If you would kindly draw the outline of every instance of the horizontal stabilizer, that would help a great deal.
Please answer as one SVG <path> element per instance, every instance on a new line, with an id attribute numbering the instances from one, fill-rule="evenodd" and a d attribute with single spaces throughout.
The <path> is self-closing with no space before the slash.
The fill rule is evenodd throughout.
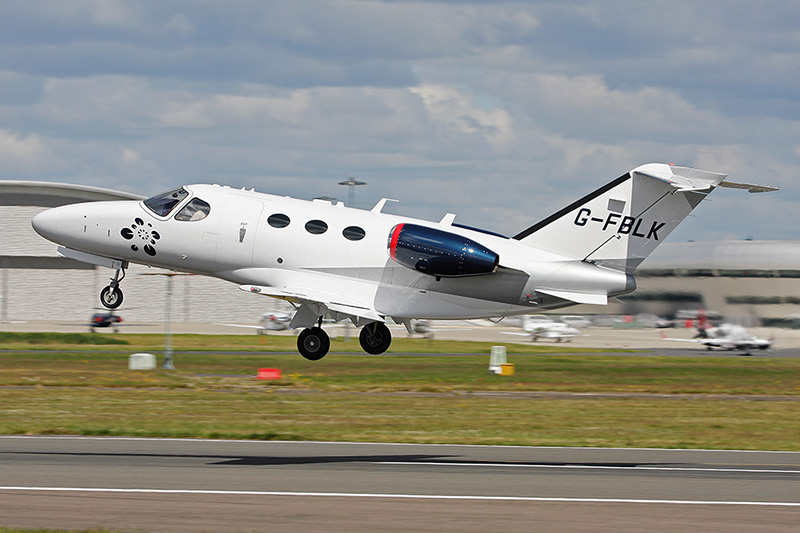
<path id="1" fill-rule="evenodd" d="M 671 185 L 680 191 L 684 192 L 693 191 L 705 191 L 709 192 L 724 179 L 727 175 L 692 168 L 673 165 L 655 164 L 645 164 L 631 171 L 636 174 L 658 180 Z"/>
<path id="2" fill-rule="evenodd" d="M 751 193 L 758 193 L 776 191 L 780 188 L 766 186 L 732 182 L 728 181 L 723 181 L 718 185 L 721 187 L 741 189 L 744 189 Z"/>

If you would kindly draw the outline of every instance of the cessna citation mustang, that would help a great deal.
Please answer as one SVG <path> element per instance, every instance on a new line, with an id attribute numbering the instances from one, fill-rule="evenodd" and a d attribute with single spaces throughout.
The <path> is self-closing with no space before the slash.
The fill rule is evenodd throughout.
<path id="1" fill-rule="evenodd" d="M 214 185 L 186 185 L 142 201 L 93 202 L 56 207 L 36 215 L 31 222 L 36 232 L 59 245 L 60 255 L 116 270 L 109 285 L 101 291 L 101 302 L 109 309 L 117 308 L 124 298 L 119 285 L 130 262 L 216 277 L 238 284 L 241 290 L 291 301 L 297 310 L 288 327 L 305 329 L 298 336 L 298 351 L 310 361 L 326 356 L 331 342 L 320 324 L 327 313 L 337 320 L 348 318 L 361 329 L 360 344 L 367 353 L 380 354 L 390 348 L 391 334 L 385 323 L 389 318 L 411 330 L 412 319 L 467 319 L 516 315 L 579 304 L 606 304 L 608 298 L 634 291 L 636 284 L 632 272 L 717 185 L 763 192 L 773 188 L 724 182 L 726 175 L 665 164 L 644 164 L 510 238 L 454 223 L 455 215 L 447 213 L 438 223 L 381 213 L 386 198 L 368 212 L 325 201 L 307 201 Z"/>

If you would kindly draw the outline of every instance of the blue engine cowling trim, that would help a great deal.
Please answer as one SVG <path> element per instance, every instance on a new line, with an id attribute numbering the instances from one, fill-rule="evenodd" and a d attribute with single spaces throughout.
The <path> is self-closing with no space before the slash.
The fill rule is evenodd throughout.
<path id="1" fill-rule="evenodd" d="M 480 244 L 464 236 L 424 226 L 403 223 L 395 226 L 390 234 L 388 246 L 391 258 L 400 264 L 423 273 L 439 277 L 457 277 L 490 274 L 496 271 L 499 264 L 499 255 Z"/>

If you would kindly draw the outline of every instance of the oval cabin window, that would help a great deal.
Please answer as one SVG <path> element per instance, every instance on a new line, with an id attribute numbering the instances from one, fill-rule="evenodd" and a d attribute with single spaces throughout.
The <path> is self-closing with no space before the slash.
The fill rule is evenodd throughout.
<path id="1" fill-rule="evenodd" d="M 365 230 L 359 227 L 355 226 L 350 226 L 345 228 L 342 232 L 344 237 L 349 240 L 354 241 L 362 240 L 365 236 Z"/>
<path id="2" fill-rule="evenodd" d="M 314 234 L 321 234 L 325 233 L 328 229 L 328 225 L 324 221 L 318 220 L 312 220 L 305 223 L 305 228 L 309 233 Z"/>
<path id="3" fill-rule="evenodd" d="M 278 228 L 284 228 L 290 224 L 290 218 L 286 215 L 281 213 L 277 213 L 272 215 L 268 217 L 268 224 L 273 227 Z"/>

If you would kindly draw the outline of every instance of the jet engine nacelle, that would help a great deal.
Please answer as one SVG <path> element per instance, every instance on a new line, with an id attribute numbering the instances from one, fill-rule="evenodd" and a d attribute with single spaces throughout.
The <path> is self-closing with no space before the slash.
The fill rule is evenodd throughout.
<path id="1" fill-rule="evenodd" d="M 438 277 L 458 277 L 488 274 L 495 272 L 499 264 L 499 255 L 467 237 L 425 226 L 403 223 L 394 227 L 390 234 L 388 248 L 391 258 L 402 265 L 420 272 Z"/>

